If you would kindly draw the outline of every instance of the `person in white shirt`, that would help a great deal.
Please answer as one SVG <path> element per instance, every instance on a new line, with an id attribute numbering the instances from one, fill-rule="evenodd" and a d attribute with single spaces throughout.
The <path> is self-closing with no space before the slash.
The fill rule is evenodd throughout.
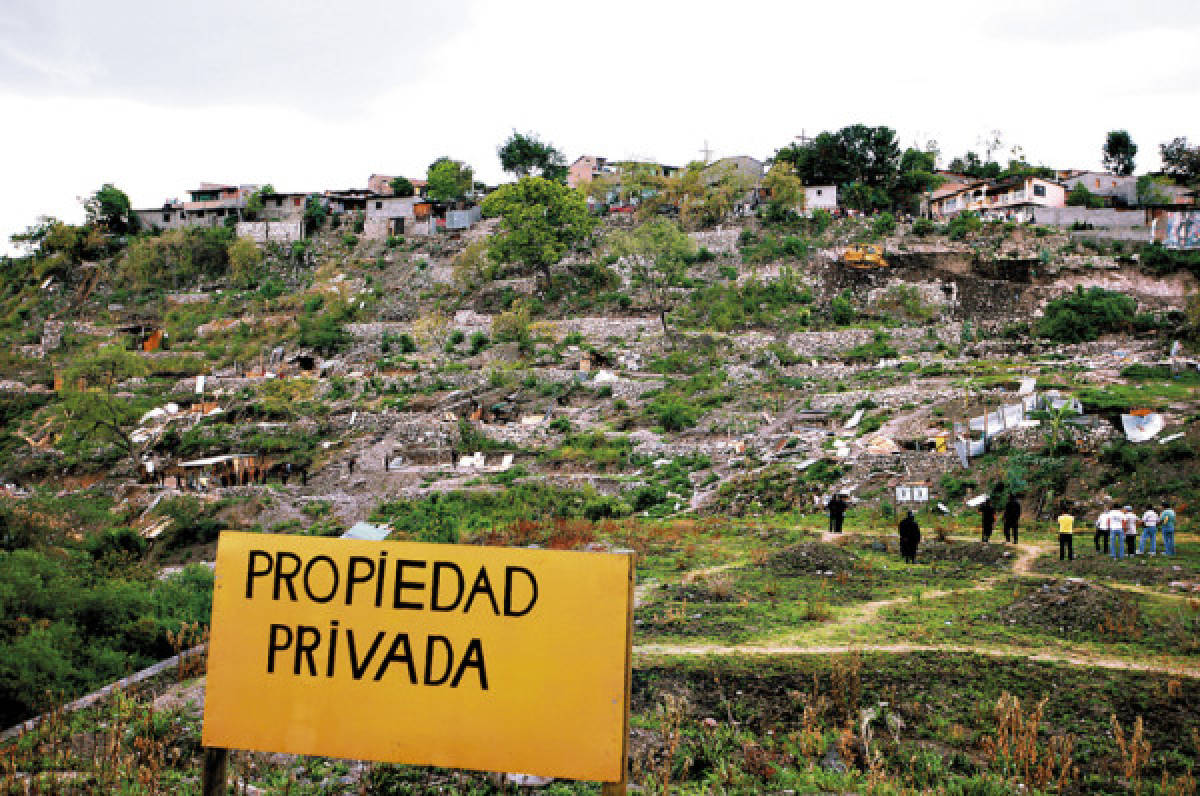
<path id="1" fill-rule="evenodd" d="M 1102 553 L 1106 555 L 1109 553 L 1109 536 L 1110 530 L 1109 521 L 1110 511 L 1102 511 L 1095 522 L 1094 543 L 1095 551 L 1098 555 Z"/>
<path id="2" fill-rule="evenodd" d="M 1123 521 L 1126 549 L 1126 555 L 1133 556 L 1136 552 L 1136 544 L 1138 528 L 1138 516 L 1133 512 L 1132 507 L 1127 505 L 1123 511 Z"/>
<path id="3" fill-rule="evenodd" d="M 1120 559 L 1124 557 L 1124 513 L 1119 505 L 1115 505 L 1101 518 L 1105 520 L 1109 535 L 1109 548 L 1114 559 Z"/>
<path id="4" fill-rule="evenodd" d="M 1149 507 L 1143 514 L 1141 520 L 1143 527 L 1139 548 L 1139 554 L 1146 554 L 1148 549 L 1149 555 L 1154 556 L 1156 551 L 1157 527 L 1159 523 L 1159 516 L 1153 507 Z"/>

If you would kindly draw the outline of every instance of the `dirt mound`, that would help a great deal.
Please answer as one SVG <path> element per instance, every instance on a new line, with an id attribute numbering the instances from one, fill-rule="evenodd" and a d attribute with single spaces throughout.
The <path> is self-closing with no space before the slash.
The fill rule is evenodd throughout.
<path id="1" fill-rule="evenodd" d="M 1143 622 L 1138 600 L 1134 595 L 1084 581 L 1068 578 L 1021 586 L 1015 600 L 1000 610 L 997 618 L 1005 623 L 1023 627 L 1038 628 L 1063 638 L 1076 639 L 1083 637 L 1108 637 L 1133 635 Z"/>
<path id="2" fill-rule="evenodd" d="M 1153 558 L 1144 556 L 1128 557 L 1118 560 L 1105 555 L 1086 556 L 1081 555 L 1072 561 L 1062 561 L 1050 556 L 1043 556 L 1036 561 L 1033 568 L 1038 572 L 1064 576 L 1084 577 L 1094 579 L 1100 578 L 1157 587 L 1167 587 L 1171 582 L 1200 580 L 1200 567 L 1186 561 L 1161 556 Z"/>
<path id="3" fill-rule="evenodd" d="M 998 544 L 987 544 L 949 540 L 943 542 L 936 539 L 922 540 L 919 549 L 919 557 L 926 561 L 938 561 L 992 565 L 1013 561 L 1016 555 L 1013 548 Z"/>
<path id="4" fill-rule="evenodd" d="M 675 601 L 685 601 L 693 603 L 721 603 L 733 601 L 735 595 L 732 588 L 732 580 L 727 575 L 722 579 L 709 579 L 686 584 L 663 584 L 662 588 L 665 599 Z"/>
<path id="5" fill-rule="evenodd" d="M 846 571 L 850 570 L 857 559 L 856 555 L 836 545 L 819 543 L 801 543 L 780 551 L 769 557 L 765 563 L 767 568 L 780 573 L 796 575 Z"/>

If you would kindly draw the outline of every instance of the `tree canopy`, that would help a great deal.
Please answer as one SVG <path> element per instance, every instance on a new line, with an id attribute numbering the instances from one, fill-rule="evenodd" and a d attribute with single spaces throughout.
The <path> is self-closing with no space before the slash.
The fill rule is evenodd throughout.
<path id="1" fill-rule="evenodd" d="M 806 185 L 834 184 L 840 187 L 847 206 L 866 212 L 884 209 L 916 212 L 922 194 L 940 184 L 941 178 L 934 173 L 938 155 L 935 142 L 930 142 L 927 149 L 909 148 L 902 153 L 896 140 L 895 131 L 888 127 L 854 124 L 835 132 L 822 132 L 806 144 L 794 143 L 777 151 L 774 160 L 790 166 L 793 174 Z"/>
<path id="2" fill-rule="evenodd" d="M 1115 174 L 1122 176 L 1132 175 L 1135 165 L 1134 159 L 1138 149 L 1131 136 L 1126 130 L 1116 130 L 1108 132 L 1102 152 L 1104 167 Z"/>
<path id="3" fill-rule="evenodd" d="M 531 132 L 523 133 L 514 130 L 511 136 L 496 150 L 504 171 L 512 173 L 519 177 L 536 176 L 564 182 L 567 174 L 567 165 L 564 155 L 552 145 L 541 141 L 537 135 Z"/>
<path id="4" fill-rule="evenodd" d="M 64 406 L 67 422 L 65 433 L 98 442 L 115 444 L 129 456 L 134 468 L 138 466 L 142 445 L 133 440 L 132 432 L 136 427 L 140 414 L 126 398 L 118 394 L 118 386 L 126 379 L 145 376 L 149 368 L 141 358 L 120 346 L 110 345 L 98 349 L 95 353 L 76 360 L 67 370 L 64 377 Z"/>
<path id="5" fill-rule="evenodd" d="M 402 176 L 398 176 L 389 181 L 389 185 L 391 188 L 394 196 L 401 197 L 410 197 L 415 195 L 415 187 L 411 181 L 407 178 Z"/>
<path id="6" fill-rule="evenodd" d="M 256 220 L 265 208 L 265 197 L 275 192 L 274 185 L 267 183 L 256 190 L 248 197 L 244 211 L 244 217 L 249 220 Z"/>
<path id="7" fill-rule="evenodd" d="M 427 194 L 430 199 L 441 201 L 451 201 L 461 199 L 473 188 L 473 171 L 470 166 L 461 161 L 454 160 L 446 156 L 442 156 L 429 165 L 427 172 Z"/>
<path id="8" fill-rule="evenodd" d="M 898 171 L 901 153 L 895 138 L 895 131 L 885 126 L 872 127 L 855 123 L 836 132 L 822 132 L 808 144 L 795 143 L 776 151 L 775 160 L 789 162 L 806 185 L 847 185 L 854 182 L 860 182 L 870 186 L 885 186 L 893 180 Z"/>
<path id="9" fill-rule="evenodd" d="M 523 177 L 516 183 L 502 186 L 483 201 L 482 209 L 484 216 L 499 217 L 500 221 L 490 247 L 490 256 L 498 262 L 522 264 L 537 270 L 548 285 L 551 267 L 559 262 L 571 248 L 587 239 L 596 224 L 581 193 L 557 182 L 539 177 Z"/>
<path id="10" fill-rule="evenodd" d="M 978 179 L 994 179 L 1000 176 L 1002 169 L 999 163 L 989 160 L 985 161 L 974 151 L 968 151 L 963 156 L 954 158 L 948 165 L 948 169 L 952 172 L 963 174 Z"/>
<path id="11" fill-rule="evenodd" d="M 666 315 L 671 310 L 673 293 L 671 289 L 681 281 L 697 250 L 696 243 L 674 222 L 668 219 L 658 218 L 642 224 L 630 231 L 618 231 L 609 236 L 608 247 L 615 256 L 630 258 L 634 278 L 648 288 L 652 300 L 659 313 L 664 333 L 670 335 Z"/>
<path id="12" fill-rule="evenodd" d="M 1163 166 L 1163 172 L 1181 184 L 1190 184 L 1200 179 L 1200 146 L 1191 146 L 1186 137 L 1177 137 L 1168 142 L 1160 145 L 1160 153 Z"/>
<path id="13" fill-rule="evenodd" d="M 1103 207 L 1105 203 L 1104 197 L 1094 194 L 1087 188 L 1085 184 L 1081 181 L 1074 186 L 1068 194 L 1065 201 L 1066 206 L 1077 206 L 1091 208 L 1096 208 Z"/>
<path id="14" fill-rule="evenodd" d="M 100 228 L 104 231 L 113 234 L 123 234 L 136 231 L 138 227 L 138 216 L 134 213 L 129 197 L 111 183 L 106 183 L 83 202 L 87 223 Z"/>

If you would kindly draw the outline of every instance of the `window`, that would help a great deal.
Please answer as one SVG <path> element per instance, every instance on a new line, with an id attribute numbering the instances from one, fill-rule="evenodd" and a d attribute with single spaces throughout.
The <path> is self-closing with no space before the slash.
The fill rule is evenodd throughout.
<path id="1" fill-rule="evenodd" d="M 376 201 L 375 204 L 375 208 L 377 209 L 381 209 L 382 207 L 382 201 Z"/>
<path id="2" fill-rule="evenodd" d="M 296 207 L 300 207 L 301 205 L 301 199 L 300 197 L 297 197 L 293 198 L 293 206 Z"/>
<path id="3" fill-rule="evenodd" d="M 276 201 L 276 207 L 282 207 L 283 203 L 283 199 L 282 198 L 278 198 L 274 201 Z"/>
<path id="4" fill-rule="evenodd" d="M 164 213 L 162 219 L 164 223 L 169 223 L 171 219 L 171 217 L 169 213 Z"/>
<path id="5" fill-rule="evenodd" d="M 1044 198 L 1046 195 L 1046 189 L 1044 185 L 1039 185 L 1035 184 L 1033 187 L 1033 192 L 1035 197 L 1039 197 Z"/>

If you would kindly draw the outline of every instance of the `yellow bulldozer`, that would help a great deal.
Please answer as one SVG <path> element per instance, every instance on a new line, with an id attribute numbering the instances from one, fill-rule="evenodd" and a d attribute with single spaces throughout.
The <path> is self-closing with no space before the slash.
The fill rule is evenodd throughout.
<path id="1" fill-rule="evenodd" d="M 884 257 L 883 245 L 877 244 L 855 243 L 847 246 L 841 258 L 842 264 L 848 267 L 863 270 L 868 270 L 889 267 Z"/>

